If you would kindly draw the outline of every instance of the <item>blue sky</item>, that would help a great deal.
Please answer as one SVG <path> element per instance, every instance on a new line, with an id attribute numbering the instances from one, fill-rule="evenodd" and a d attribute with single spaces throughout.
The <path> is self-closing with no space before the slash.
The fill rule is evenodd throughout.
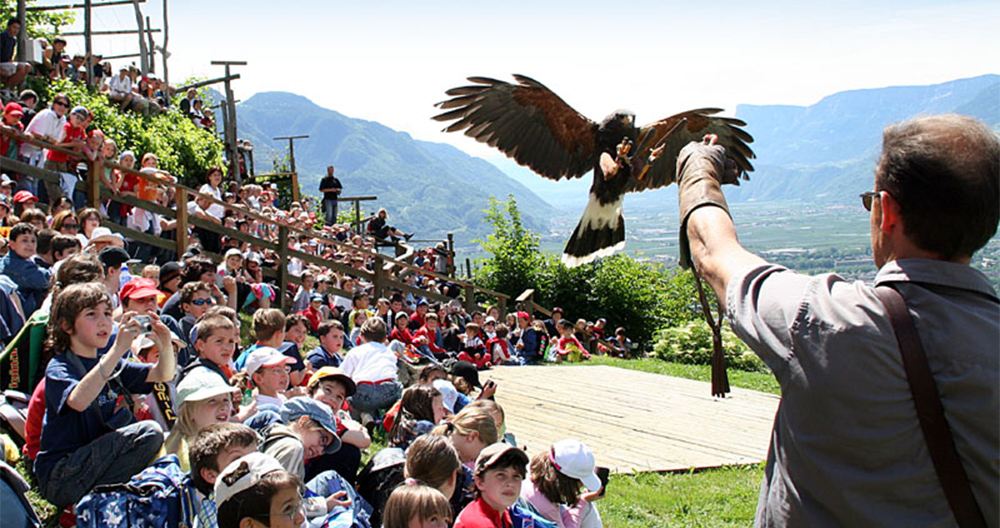
<path id="1" fill-rule="evenodd" d="M 740 103 L 809 105 L 839 90 L 933 83 L 1000 71 L 1000 2 L 870 1 L 812 2 L 538 1 L 473 2 L 467 1 L 375 2 L 220 0 L 209 1 L 169 0 L 171 80 L 220 75 L 222 68 L 208 65 L 211 59 L 248 60 L 233 88 L 243 101 L 261 91 L 291 91 L 352 117 L 374 120 L 424 140 L 447 142 L 475 155 L 492 156 L 496 153 L 463 136 L 439 133 L 440 125 L 430 120 L 446 89 L 463 83 L 466 76 L 477 75 L 509 79 L 511 73 L 524 73 L 547 85 L 583 114 L 597 121 L 619 107 L 634 110 L 640 124 L 695 107 L 720 105 L 733 114 Z M 134 27 L 135 18 L 130 6 L 97 9 L 94 29 Z M 109 55 L 136 51 L 135 39 L 102 37 L 94 48 Z M 142 6 L 155 27 L 162 27 L 162 0 L 149 0 Z M 70 46 L 82 49 L 82 39 L 72 40 Z"/>

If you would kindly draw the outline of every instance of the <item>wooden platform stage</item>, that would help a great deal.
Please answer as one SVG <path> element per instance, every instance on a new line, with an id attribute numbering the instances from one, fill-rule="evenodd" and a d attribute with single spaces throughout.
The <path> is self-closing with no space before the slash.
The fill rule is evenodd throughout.
<path id="1" fill-rule="evenodd" d="M 507 431 L 514 433 L 519 444 L 527 447 L 529 456 L 548 448 L 555 441 L 570 437 L 580 439 L 593 450 L 598 464 L 618 473 L 679 470 L 758 462 L 766 458 L 772 424 L 779 400 L 778 396 L 735 388 L 726 399 L 712 398 L 709 383 L 605 366 L 533 366 L 529 367 L 498 367 L 480 373 L 481 382 L 491 378 L 498 383 L 497 401 L 505 408 Z"/>

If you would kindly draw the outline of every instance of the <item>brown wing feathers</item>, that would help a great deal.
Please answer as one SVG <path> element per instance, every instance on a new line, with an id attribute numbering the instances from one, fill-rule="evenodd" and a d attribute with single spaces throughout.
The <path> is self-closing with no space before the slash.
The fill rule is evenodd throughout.
<path id="1" fill-rule="evenodd" d="M 469 81 L 477 84 L 454 88 L 445 92 L 452 98 L 437 104 L 439 108 L 448 111 L 433 117 L 439 121 L 455 121 L 444 129 L 450 133 L 464 130 L 464 134 L 496 148 L 545 177 L 553 179 L 582 176 L 592 168 L 596 124 L 579 114 L 552 92 L 538 82 L 524 76 L 514 75 L 520 84 L 516 85 L 484 77 L 469 77 Z"/>

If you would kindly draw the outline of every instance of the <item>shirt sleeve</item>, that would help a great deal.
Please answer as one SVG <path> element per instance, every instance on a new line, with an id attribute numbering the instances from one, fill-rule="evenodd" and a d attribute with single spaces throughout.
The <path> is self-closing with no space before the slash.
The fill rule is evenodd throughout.
<path id="1" fill-rule="evenodd" d="M 67 406 L 68 397 L 80 380 L 79 376 L 70 367 L 62 358 L 58 357 L 50 361 L 46 371 L 45 399 L 54 410 L 59 414 L 64 414 L 73 410 Z"/>
<path id="2" fill-rule="evenodd" d="M 735 333 L 781 378 L 787 364 L 793 357 L 793 342 L 792 329 L 797 316 L 804 307 L 806 291 L 814 278 L 796 273 L 777 265 L 765 264 L 744 270 L 731 278 L 726 291 L 727 317 Z"/>

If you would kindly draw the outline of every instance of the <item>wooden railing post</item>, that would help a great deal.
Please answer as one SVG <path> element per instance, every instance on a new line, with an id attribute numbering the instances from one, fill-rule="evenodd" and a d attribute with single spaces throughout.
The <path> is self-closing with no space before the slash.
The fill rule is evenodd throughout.
<path id="1" fill-rule="evenodd" d="M 288 309 L 287 302 L 288 268 L 288 236 L 289 234 L 287 225 L 280 225 L 278 235 L 278 253 L 279 257 L 278 266 L 278 286 L 279 306 L 282 311 Z"/>
<path id="2" fill-rule="evenodd" d="M 504 315 L 507 313 L 506 306 L 506 298 L 502 297 L 498 297 L 498 308 L 502 317 Z"/>
<path id="3" fill-rule="evenodd" d="M 374 270 L 375 275 L 373 296 L 376 300 L 385 296 L 386 275 L 385 268 L 385 259 L 380 255 L 375 257 Z"/>
<path id="4" fill-rule="evenodd" d="M 465 307 L 466 311 L 470 314 L 477 310 L 477 304 L 475 298 L 475 291 L 474 286 L 470 284 L 466 284 L 464 288 L 465 292 Z"/>
<path id="5" fill-rule="evenodd" d="M 300 202 L 300 193 L 298 176 L 297 172 L 292 172 L 291 176 L 292 188 L 292 202 Z"/>
<path id="6" fill-rule="evenodd" d="M 103 164 L 99 158 L 89 163 L 88 178 L 86 184 L 87 203 L 89 207 L 100 209 L 100 183 L 103 172 Z M 69 197 L 72 201 L 72 196 Z"/>
<path id="7" fill-rule="evenodd" d="M 175 201 L 177 205 L 175 218 L 176 222 L 175 237 L 176 235 L 176 251 L 179 259 L 187 250 L 188 240 L 188 214 L 187 210 L 188 204 L 188 195 L 186 190 L 182 187 L 176 187 Z"/>
<path id="8" fill-rule="evenodd" d="M 360 204 L 360 200 L 354 200 L 355 223 L 360 224 L 361 220 Z"/>
<path id="9" fill-rule="evenodd" d="M 455 253 L 454 248 L 454 235 L 450 231 L 447 235 L 447 249 L 448 253 L 447 258 L 446 274 L 452 277 L 455 277 L 456 266 L 454 260 Z"/>

